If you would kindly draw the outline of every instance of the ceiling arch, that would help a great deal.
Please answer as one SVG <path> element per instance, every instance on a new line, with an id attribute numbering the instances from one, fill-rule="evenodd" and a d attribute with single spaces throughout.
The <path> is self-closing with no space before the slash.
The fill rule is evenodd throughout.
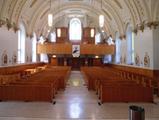
<path id="1" fill-rule="evenodd" d="M 89 21 L 96 27 L 98 27 L 98 15 L 102 13 L 105 17 L 106 21 L 104 27 L 105 30 L 110 34 L 115 35 L 116 30 L 117 31 L 121 34 L 119 35 L 125 34 L 126 26 L 129 22 L 133 28 L 134 30 L 137 25 L 139 25 L 144 21 L 148 22 L 157 21 L 159 20 L 159 13 L 158 15 L 159 7 L 159 1 L 153 0 L 102 0 L 102 10 L 101 7 L 101 0 L 51 0 L 52 4 L 52 12 L 55 16 L 54 20 L 55 24 L 59 22 L 60 18 L 63 18 L 68 16 L 72 14 L 82 14 L 85 16 L 90 16 L 86 18 Z M 50 7 L 50 0 L 1 0 L 0 3 L 0 20 L 4 20 L 9 19 L 11 23 L 16 23 L 16 25 L 18 25 L 20 21 L 24 21 L 27 27 L 27 32 L 28 34 L 32 34 L 34 32 L 40 34 L 41 34 L 41 32 L 47 33 L 46 30 L 48 29 L 47 24 L 47 15 L 49 11 Z"/>
<path id="2" fill-rule="evenodd" d="M 65 13 L 65 11 L 74 10 L 78 9 L 82 9 L 82 11 L 85 11 L 91 14 L 88 15 L 92 17 L 90 18 L 92 18 L 96 21 L 98 21 L 98 17 L 99 13 L 97 9 L 92 9 L 90 5 L 89 8 L 87 5 L 75 4 L 67 5 L 67 4 L 63 6 L 59 9 L 57 9 L 53 12 L 54 16 L 54 22 L 55 24 L 57 20 L 58 21 L 60 17 L 58 17 L 62 15 L 62 13 Z M 49 13 L 47 13 L 42 17 L 44 18 L 42 22 L 43 24 L 45 21 L 46 24 L 44 25 L 48 25 L 47 24 L 46 20 L 47 21 L 45 18 L 47 18 L 47 14 Z M 41 14 L 44 13 L 45 13 L 46 9 L 43 9 L 43 13 L 42 11 Z M 41 26 L 41 23 L 39 22 L 33 22 L 36 23 L 40 23 Z M 107 26 L 110 26 L 108 25 L 110 24 L 106 23 Z M 63 15 L 64 16 L 65 15 L 66 17 L 66 14 Z M 34 25 L 35 26 L 33 23 L 32 26 Z M 41 19 L 36 19 L 39 20 Z M 41 16 L 40 14 L 39 16 Z M 107 17 L 106 19 L 108 19 Z M 43 25 L 42 27 L 44 27 Z"/>
<path id="3" fill-rule="evenodd" d="M 108 8 L 104 11 L 108 11 L 110 13 L 108 14 L 112 14 L 111 15 L 115 21 L 118 27 L 118 31 L 122 34 L 123 32 L 124 34 L 123 23 L 121 16 L 119 16 L 118 9 L 114 9 L 116 8 L 112 6 L 114 5 L 110 2 L 106 1 L 104 2 L 107 4 L 104 4 L 104 8 Z M 115 31 L 114 32 L 115 34 Z"/>
<path id="4" fill-rule="evenodd" d="M 75 3 L 77 4 L 67 4 L 63 5 L 60 9 L 56 9 L 55 7 L 55 11 L 53 13 L 56 19 L 56 15 L 59 14 L 61 14 L 61 10 L 62 12 L 70 9 L 74 10 L 73 9 L 77 10 L 75 9 L 81 9 L 90 13 L 96 17 L 93 17 L 95 18 L 93 19 L 98 21 L 98 19 L 94 19 L 97 18 L 98 18 L 98 16 L 100 13 L 101 11 L 106 17 L 106 21 L 110 21 L 109 19 L 111 18 L 106 16 L 108 15 L 104 12 L 105 11 L 111 11 L 111 15 L 113 19 L 114 20 L 115 20 L 120 31 L 123 31 L 122 26 L 122 22 L 121 19 L 116 12 L 116 11 L 113 10 L 111 6 L 108 6 L 108 3 L 105 9 L 104 7 L 103 9 L 104 11 L 102 11 L 95 8 L 94 7 L 83 4 L 81 4 L 83 5 L 79 4 Z M 44 7 L 46 9 L 43 9 L 43 12 L 42 11 L 38 13 L 42 13 L 44 13 L 40 15 L 37 16 L 42 16 L 46 18 L 48 13 L 45 11 L 48 11 L 48 9 Z M 110 24 L 104 24 L 108 26 Z M 33 25 L 34 24 L 30 25 L 33 26 Z M 45 13 L 45 15 L 43 14 Z M 36 16 L 35 18 L 37 18 Z M 53 20 L 55 21 L 57 20 Z M 111 28 L 110 26 L 109 28 Z M 121 28 L 122 30 L 120 30 Z M 109 13 L 110 15 L 110 12 Z M 34 22 L 35 24 L 35 21 Z"/>

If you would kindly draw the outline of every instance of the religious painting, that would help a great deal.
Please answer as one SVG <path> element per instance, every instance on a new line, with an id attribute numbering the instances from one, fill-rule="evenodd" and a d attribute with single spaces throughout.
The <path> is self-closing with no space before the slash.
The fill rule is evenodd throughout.
<path id="1" fill-rule="evenodd" d="M 80 45 L 72 45 L 72 53 L 73 57 L 79 57 L 80 55 Z"/>

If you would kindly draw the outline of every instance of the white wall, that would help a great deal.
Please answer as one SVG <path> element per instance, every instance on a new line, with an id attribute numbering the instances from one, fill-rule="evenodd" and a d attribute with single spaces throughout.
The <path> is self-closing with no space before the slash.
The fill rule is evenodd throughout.
<path id="1" fill-rule="evenodd" d="M 154 65 L 154 69 L 159 69 L 159 27 L 158 25 L 157 29 L 153 30 L 153 39 L 154 45 L 153 46 L 154 56 L 154 60 L 153 63 L 154 61 L 153 67 Z"/>
<path id="2" fill-rule="evenodd" d="M 6 52 L 8 56 L 8 64 L 12 64 L 12 60 L 13 54 L 16 54 L 17 57 L 18 43 L 18 32 L 16 33 L 12 30 L 7 31 L 9 30 L 5 27 L 1 27 L 0 30 L 0 67 L 2 64 L 2 55 L 5 50 L 6 50 Z"/>
<path id="3" fill-rule="evenodd" d="M 26 62 L 32 62 L 32 41 L 28 36 L 26 39 Z"/>
<path id="4" fill-rule="evenodd" d="M 15 33 L 12 29 L 8 31 L 8 29 L 7 28 L 3 26 L 3 27 L 0 28 L 0 67 L 2 64 L 2 55 L 5 50 L 8 56 L 8 65 L 12 64 L 13 61 L 12 58 L 15 53 L 17 57 L 18 47 L 18 32 Z M 28 62 L 31 62 L 32 54 L 32 40 L 30 38 L 26 38 L 26 63 L 27 61 L 27 54 L 28 56 Z"/>
<path id="5" fill-rule="evenodd" d="M 121 49 L 120 47 L 121 51 L 120 49 L 121 53 L 121 62 L 120 60 L 121 64 L 126 64 L 126 60 L 127 52 L 127 42 L 124 38 L 122 41 L 121 39 Z"/>
<path id="6" fill-rule="evenodd" d="M 147 52 L 150 59 L 150 66 L 149 68 L 153 69 L 154 65 L 153 67 L 153 32 L 150 28 L 146 28 L 143 32 L 141 31 L 138 32 L 137 35 L 134 36 L 135 41 L 134 42 L 134 47 L 135 57 L 137 53 L 138 57 L 139 55 L 140 61 L 140 66 L 143 67 L 144 67 L 144 61 L 145 53 Z"/>
<path id="7" fill-rule="evenodd" d="M 134 35 L 134 50 L 135 58 L 137 54 L 139 57 L 139 63 L 141 64 L 137 65 L 134 63 L 133 67 L 134 66 L 138 66 L 140 67 L 153 69 L 156 68 L 156 69 L 159 68 L 159 62 L 157 62 L 159 59 L 159 48 L 158 50 L 159 46 L 159 36 L 158 32 L 159 34 L 159 29 L 153 30 L 149 28 L 144 28 L 146 29 L 142 32 L 143 31 L 138 31 L 138 33 Z M 121 40 L 121 54 L 122 58 L 121 63 L 123 65 L 127 65 L 126 60 L 127 62 L 127 40 Z M 148 66 L 144 66 L 144 58 L 146 53 L 147 53 L 150 59 L 150 65 Z"/>

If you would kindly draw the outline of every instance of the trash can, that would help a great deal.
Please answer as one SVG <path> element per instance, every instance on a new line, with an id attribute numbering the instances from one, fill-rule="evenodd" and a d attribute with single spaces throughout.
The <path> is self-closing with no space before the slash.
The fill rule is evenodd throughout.
<path id="1" fill-rule="evenodd" d="M 137 106 L 130 106 L 129 109 L 129 120 L 145 120 L 145 112 L 144 108 Z"/>

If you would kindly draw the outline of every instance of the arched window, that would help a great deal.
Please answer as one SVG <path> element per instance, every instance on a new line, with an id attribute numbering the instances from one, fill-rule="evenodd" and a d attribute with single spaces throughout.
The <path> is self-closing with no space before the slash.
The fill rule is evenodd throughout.
<path id="1" fill-rule="evenodd" d="M 37 60 L 36 46 L 37 42 L 37 38 L 35 33 L 33 34 L 32 43 L 32 62 L 36 62 Z"/>
<path id="2" fill-rule="evenodd" d="M 134 39 L 132 29 L 130 25 L 128 25 L 126 33 L 127 47 L 127 64 L 133 64 L 134 62 Z"/>
<path id="3" fill-rule="evenodd" d="M 76 41 L 81 40 L 82 36 L 82 27 L 80 19 L 76 18 L 72 18 L 70 21 L 69 32 L 69 39 L 75 41 L 73 40 L 78 40 Z"/>
<path id="4" fill-rule="evenodd" d="M 54 32 L 53 31 L 50 35 L 51 42 L 56 42 L 56 33 Z"/>
<path id="5" fill-rule="evenodd" d="M 97 44 L 101 42 L 101 34 L 99 33 L 98 32 L 95 36 L 95 44 Z"/>
<path id="6" fill-rule="evenodd" d="M 21 63 L 25 63 L 25 43 L 26 33 L 25 28 L 23 23 L 21 23 L 19 27 L 20 27 L 20 30 L 18 32 L 18 62 Z"/>
<path id="7" fill-rule="evenodd" d="M 103 63 L 105 64 L 113 62 L 112 61 L 112 55 L 108 54 L 109 55 L 105 55 L 103 59 Z"/>
<path id="8" fill-rule="evenodd" d="M 119 37 L 119 32 L 116 32 L 116 38 L 115 42 L 116 48 L 116 55 L 115 59 L 116 57 L 115 61 L 116 63 L 120 63 L 121 61 L 120 62 L 121 54 L 121 41 Z"/>

